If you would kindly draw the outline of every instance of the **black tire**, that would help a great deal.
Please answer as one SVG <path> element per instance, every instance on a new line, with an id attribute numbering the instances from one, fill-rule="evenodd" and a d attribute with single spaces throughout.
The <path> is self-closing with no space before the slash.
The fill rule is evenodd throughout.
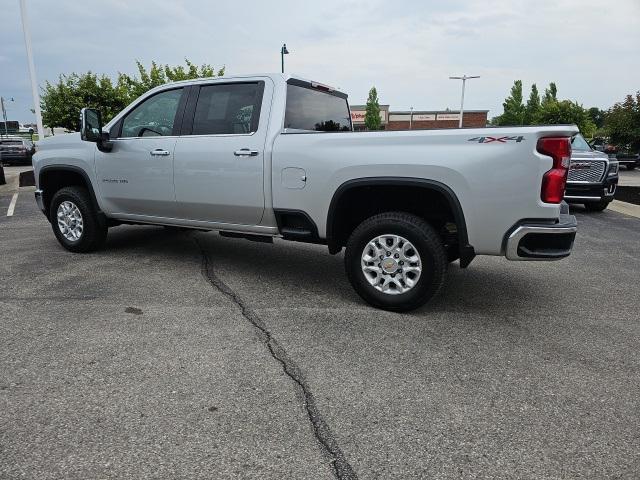
<path id="1" fill-rule="evenodd" d="M 399 312 L 412 310 L 424 304 L 438 293 L 444 282 L 447 266 L 447 255 L 441 239 L 435 230 L 426 222 L 418 216 L 402 212 L 386 212 L 369 218 L 361 223 L 352 233 L 347 243 L 345 257 L 345 266 L 348 279 L 357 293 L 367 302 L 373 306 L 381 309 Z M 398 235 L 412 243 L 420 257 L 422 271 L 416 284 L 408 291 L 392 295 L 378 290 L 367 280 L 361 266 L 363 252 L 368 243 L 377 237 L 386 234 Z"/>
<path id="2" fill-rule="evenodd" d="M 56 192 L 52 199 L 49 212 L 49 217 L 55 236 L 63 247 L 68 250 L 74 252 L 87 252 L 94 251 L 100 248 L 104 245 L 107 235 L 108 228 L 105 219 L 100 216 L 92 203 L 88 192 L 85 188 L 77 186 L 72 186 L 63 188 Z M 82 232 L 78 239 L 72 240 L 66 238 L 62 232 L 57 219 L 57 212 L 60 205 L 66 201 L 70 202 L 76 206 L 80 212 L 82 219 L 83 227 Z"/>
<path id="3" fill-rule="evenodd" d="M 606 201 L 602 200 L 604 201 L 590 203 L 586 203 L 584 204 L 587 211 L 594 212 L 600 212 L 605 210 L 608 206 L 610 202 Z"/>

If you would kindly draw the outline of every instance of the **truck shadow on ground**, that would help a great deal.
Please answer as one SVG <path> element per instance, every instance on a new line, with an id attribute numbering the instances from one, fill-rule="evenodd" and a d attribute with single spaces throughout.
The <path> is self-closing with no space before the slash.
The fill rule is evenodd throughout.
<path id="1" fill-rule="evenodd" d="M 377 311 L 363 302 L 351 288 L 345 274 L 342 254 L 330 255 L 324 246 L 281 241 L 277 240 L 274 244 L 257 243 L 242 239 L 224 238 L 213 232 L 173 231 L 155 227 L 128 227 L 110 230 L 107 246 L 107 252 L 128 252 L 134 250 L 146 255 L 168 256 L 174 259 L 187 255 L 192 258 L 201 255 L 196 239 L 205 249 L 215 271 L 233 288 L 239 288 L 246 301 L 264 307 L 295 307 L 360 308 Z M 507 314 L 511 316 L 537 309 L 547 296 L 551 297 L 562 285 L 556 285 L 546 276 L 533 274 L 525 268 L 513 268 L 515 265 L 498 258 L 474 262 L 468 269 L 462 270 L 456 261 L 449 266 L 446 283 L 439 295 L 426 305 L 411 314 L 416 315 L 440 312 L 472 312 L 480 314 Z"/>

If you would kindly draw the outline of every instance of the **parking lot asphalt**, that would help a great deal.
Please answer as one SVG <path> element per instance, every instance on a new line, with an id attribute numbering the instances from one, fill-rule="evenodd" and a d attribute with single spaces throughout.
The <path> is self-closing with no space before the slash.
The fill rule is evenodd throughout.
<path id="1" fill-rule="evenodd" d="M 445 289 L 436 300 L 414 313 L 396 314 L 372 309 L 359 299 L 345 279 L 342 255 L 330 256 L 325 247 L 278 241 L 273 246 L 198 232 L 175 233 L 156 227 L 118 227 L 110 230 L 106 250 L 88 255 L 71 254 L 59 246 L 28 189 L 22 189 L 12 218 L 4 216 L 6 197 L 0 196 L 0 418 L 0 478 L 624 478 L 636 478 L 640 469 L 640 219 L 610 211 L 590 215 L 576 206 L 579 232 L 572 256 L 562 262 L 509 262 L 500 258 L 478 257 L 466 271 L 452 263 Z"/>

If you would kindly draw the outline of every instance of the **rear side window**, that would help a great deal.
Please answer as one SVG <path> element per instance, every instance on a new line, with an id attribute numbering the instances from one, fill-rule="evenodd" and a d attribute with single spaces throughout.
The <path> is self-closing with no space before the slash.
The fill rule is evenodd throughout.
<path id="1" fill-rule="evenodd" d="M 351 131 L 351 123 L 349 110 L 346 98 L 326 92 L 295 85 L 287 84 L 287 98 L 284 129 L 292 129 L 328 132 Z"/>
<path id="2" fill-rule="evenodd" d="M 200 86 L 191 135 L 240 134 L 247 134 L 255 132 L 258 127 L 264 82 L 256 82 L 254 83 L 241 83 Z"/>

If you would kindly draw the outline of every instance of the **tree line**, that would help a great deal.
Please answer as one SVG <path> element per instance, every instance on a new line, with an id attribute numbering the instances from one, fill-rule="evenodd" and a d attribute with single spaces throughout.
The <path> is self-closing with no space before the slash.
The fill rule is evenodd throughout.
<path id="1" fill-rule="evenodd" d="M 523 85 L 521 80 L 515 80 L 509 95 L 503 103 L 503 113 L 491 119 L 491 125 L 498 126 L 568 124 L 576 124 L 585 138 L 607 138 L 612 143 L 637 151 L 640 147 L 640 91 L 633 95 L 627 95 L 624 100 L 615 104 L 609 110 L 602 110 L 596 107 L 586 109 L 579 103 L 569 100 L 562 100 L 558 98 L 558 90 L 555 83 L 550 83 L 541 97 L 536 84 L 532 85 L 528 99 L 525 104 L 523 97 Z"/>
<path id="2" fill-rule="evenodd" d="M 90 71 L 82 74 L 73 73 L 60 75 L 56 83 L 45 82 L 41 98 L 41 106 L 43 122 L 48 128 L 60 127 L 73 131 L 78 131 L 80 127 L 79 111 L 84 107 L 97 108 L 102 112 L 105 123 L 141 95 L 155 87 L 171 82 L 197 78 L 223 76 L 225 68 L 215 70 L 211 65 L 205 64 L 199 66 L 185 59 L 185 65 L 171 66 L 152 62 L 148 69 L 137 60 L 137 76 L 119 73 L 115 81 L 105 75 L 99 75 Z"/>

